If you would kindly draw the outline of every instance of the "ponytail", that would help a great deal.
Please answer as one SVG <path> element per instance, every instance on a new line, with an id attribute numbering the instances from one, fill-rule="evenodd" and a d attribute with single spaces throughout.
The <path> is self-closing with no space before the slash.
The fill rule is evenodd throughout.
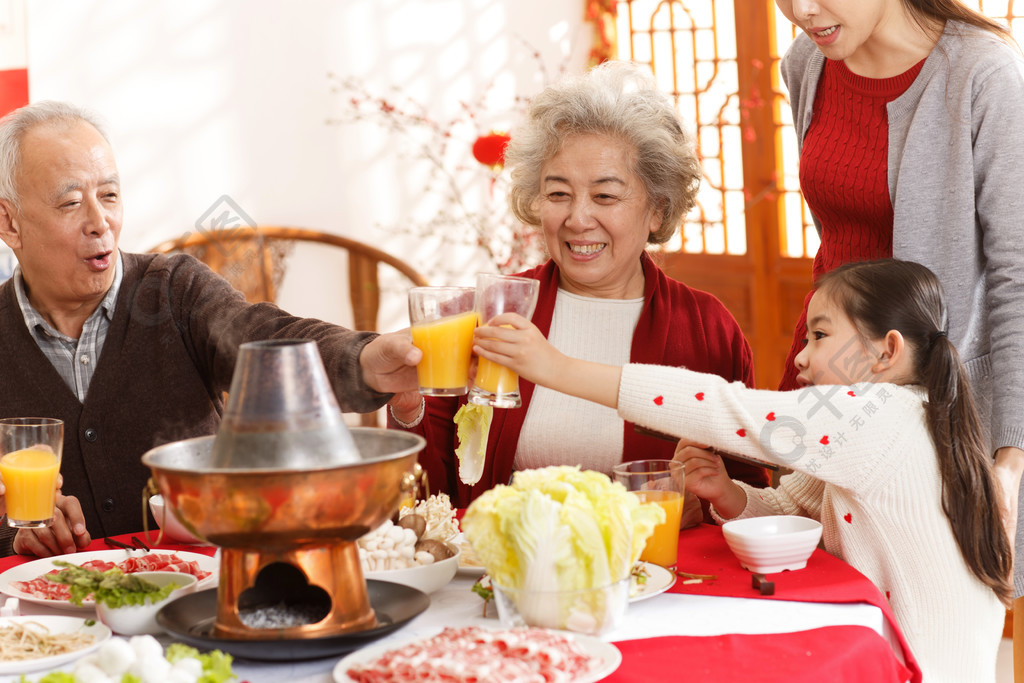
<path id="1" fill-rule="evenodd" d="M 942 330 L 930 338 L 928 347 L 920 350 L 917 364 L 922 370 L 919 375 L 928 392 L 926 418 L 939 457 L 938 461 L 942 482 L 942 505 L 965 562 L 978 579 L 993 590 L 1008 605 L 1013 596 L 1008 577 L 1012 570 L 1012 554 L 996 502 L 998 498 L 991 459 L 986 450 L 982 427 L 964 367 L 955 348 Z"/>
<path id="2" fill-rule="evenodd" d="M 936 451 L 942 487 L 942 506 L 964 561 L 973 574 L 1007 604 L 1013 596 L 1011 587 L 1012 551 L 997 505 L 997 487 L 982 425 L 963 364 L 955 347 L 946 335 L 946 309 L 939 280 L 927 267 L 913 262 L 885 259 L 844 265 L 822 276 L 817 283 L 820 291 L 827 291 L 832 300 L 840 306 L 867 339 L 880 339 L 892 329 L 902 334 L 913 354 L 915 379 L 927 389 L 926 419 Z"/>

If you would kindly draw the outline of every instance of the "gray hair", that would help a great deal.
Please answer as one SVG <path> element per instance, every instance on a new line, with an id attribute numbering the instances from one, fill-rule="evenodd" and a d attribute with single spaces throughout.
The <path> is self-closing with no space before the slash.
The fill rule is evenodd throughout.
<path id="1" fill-rule="evenodd" d="M 684 130 L 679 116 L 669 97 L 657 89 L 652 76 L 631 62 L 605 62 L 581 76 L 569 78 L 547 88 L 531 101 L 527 121 L 513 133 L 505 155 L 505 163 L 511 170 L 510 206 L 517 219 L 528 225 L 539 225 L 538 205 L 542 166 L 559 151 L 567 138 L 577 135 L 602 134 L 621 140 L 632 148 L 633 170 L 645 189 L 649 205 L 662 212 L 662 224 L 646 240 L 653 244 L 664 243 L 672 237 L 684 216 L 695 204 L 702 173 L 691 136 Z"/>
<path id="2" fill-rule="evenodd" d="M 22 142 L 26 133 L 37 125 L 46 124 L 60 124 L 69 125 L 79 121 L 83 121 L 93 126 L 109 144 L 109 140 L 101 124 L 96 116 L 84 109 L 68 103 L 52 101 L 43 101 L 13 110 L 0 120 L 0 200 L 7 200 L 18 210 L 19 200 L 15 179 L 20 168 L 22 156 Z"/>

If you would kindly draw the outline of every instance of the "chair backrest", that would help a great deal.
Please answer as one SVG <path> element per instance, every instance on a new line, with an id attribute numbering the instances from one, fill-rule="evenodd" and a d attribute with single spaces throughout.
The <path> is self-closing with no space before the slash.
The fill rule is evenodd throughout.
<path id="1" fill-rule="evenodd" d="M 224 277 L 251 302 L 275 302 L 287 267 L 287 258 L 296 243 L 305 242 L 332 246 L 348 251 L 349 296 L 354 318 L 354 329 L 377 331 L 381 292 L 378 265 L 383 264 L 391 266 L 414 285 L 423 286 L 428 284 L 426 278 L 405 262 L 377 248 L 352 239 L 311 229 L 271 226 L 245 227 L 193 233 L 160 244 L 150 250 L 154 253 L 188 253 L 202 261 Z M 372 414 L 363 416 L 362 423 L 375 426 L 379 423 L 378 417 Z"/>
<path id="2" fill-rule="evenodd" d="M 392 267 L 417 286 L 428 285 L 426 278 L 405 262 L 388 253 L 367 244 L 338 235 L 304 228 L 265 226 L 253 228 L 247 226 L 242 228 L 192 233 L 160 244 L 149 251 L 156 253 L 184 252 L 195 256 L 227 279 L 252 302 L 276 301 L 277 293 L 285 273 L 287 257 L 296 242 L 306 242 L 328 245 L 347 250 L 349 263 L 349 294 L 355 321 L 355 329 L 376 331 L 380 299 L 380 281 L 378 275 L 378 265 L 382 263 Z"/>

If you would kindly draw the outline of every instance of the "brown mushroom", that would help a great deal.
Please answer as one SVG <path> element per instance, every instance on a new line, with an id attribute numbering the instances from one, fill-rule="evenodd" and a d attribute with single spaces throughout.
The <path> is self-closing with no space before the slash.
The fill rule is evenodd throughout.
<path id="1" fill-rule="evenodd" d="M 429 553 L 434 556 L 435 562 L 440 561 L 452 557 L 455 553 L 452 547 L 444 542 L 433 539 L 425 539 L 418 542 L 415 547 L 416 552 L 424 551 Z"/>

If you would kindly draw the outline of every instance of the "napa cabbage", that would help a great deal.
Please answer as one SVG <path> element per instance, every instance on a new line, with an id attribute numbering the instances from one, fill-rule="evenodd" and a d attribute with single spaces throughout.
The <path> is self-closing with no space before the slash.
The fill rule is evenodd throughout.
<path id="1" fill-rule="evenodd" d="M 493 407 L 466 403 L 455 414 L 454 421 L 457 426 L 459 445 L 455 452 L 459 462 L 459 476 L 461 481 L 468 485 L 476 484 L 482 477 L 488 440 L 488 435 L 493 415 Z"/>
<path id="2" fill-rule="evenodd" d="M 584 591 L 609 586 L 626 580 L 656 525 L 665 521 L 664 509 L 653 503 L 644 504 L 624 487 L 598 472 L 581 470 L 578 466 L 556 466 L 516 472 L 510 485 L 498 485 L 472 501 L 462 521 L 463 531 L 498 589 L 512 589 L 518 598 L 518 608 L 531 625 L 565 628 L 575 620 L 599 625 L 609 609 L 608 595 L 584 596 L 569 606 L 551 598 L 554 592 Z"/>

